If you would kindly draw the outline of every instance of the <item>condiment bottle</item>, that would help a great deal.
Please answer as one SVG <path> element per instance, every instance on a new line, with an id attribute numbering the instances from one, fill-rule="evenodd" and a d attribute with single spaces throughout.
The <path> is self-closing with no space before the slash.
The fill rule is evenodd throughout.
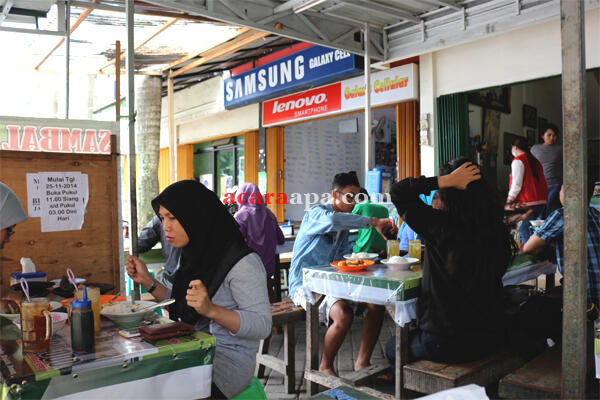
<path id="1" fill-rule="evenodd" d="M 72 350 L 79 353 L 93 353 L 95 349 L 94 320 L 94 315 L 91 306 L 92 306 L 91 301 L 87 297 L 87 289 L 84 285 L 83 292 L 83 299 L 74 299 L 71 304 L 71 340 Z"/>

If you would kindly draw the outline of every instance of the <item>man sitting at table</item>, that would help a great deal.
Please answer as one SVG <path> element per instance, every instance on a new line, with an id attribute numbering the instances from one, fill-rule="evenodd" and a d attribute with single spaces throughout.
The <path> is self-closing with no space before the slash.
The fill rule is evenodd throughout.
<path id="1" fill-rule="evenodd" d="M 587 276 L 587 287 L 588 301 L 589 305 L 593 304 L 600 305 L 600 212 L 593 207 L 589 206 L 587 213 L 588 230 L 587 237 L 587 257 L 588 261 Z M 553 212 L 545 221 L 543 225 L 535 232 L 523 246 L 523 252 L 536 254 L 542 251 L 550 243 L 554 243 L 556 250 L 556 255 L 559 271 L 563 273 L 563 257 L 564 245 L 563 241 L 564 229 L 564 208 L 561 207 Z M 588 183 L 588 204 L 593 192 L 593 180 Z M 559 193 L 560 202 L 564 207 L 564 184 Z"/>
<path id="2" fill-rule="evenodd" d="M 381 219 L 352 214 L 356 196 L 361 188 L 355 174 L 341 173 L 335 176 L 332 184 L 331 203 L 324 205 L 316 205 L 306 212 L 295 240 L 289 278 L 289 294 L 295 303 L 306 308 L 304 292 L 302 285 L 302 269 L 308 267 L 328 265 L 332 261 L 343 260 L 343 255 L 353 252 L 348 239 L 349 229 L 374 227 L 380 232 L 386 226 L 396 229 L 391 219 Z M 319 308 L 319 320 L 329 326 L 325 336 L 323 354 L 319 369 L 321 372 L 336 376 L 333 364 L 336 355 L 353 320 L 355 303 L 330 296 L 326 296 Z M 384 307 L 366 303 L 367 313 L 363 326 L 360 350 L 354 369 L 359 370 L 370 365 L 370 358 L 381 328 L 384 314 Z"/>
<path id="3" fill-rule="evenodd" d="M 417 306 L 418 328 L 410 332 L 408 342 L 410 360 L 422 359 L 441 362 L 468 362 L 487 356 L 504 343 L 505 331 L 502 298 L 502 278 L 516 249 L 512 238 L 503 220 L 503 210 L 499 196 L 491 186 L 482 179 L 479 168 L 464 157 L 451 161 L 441 168 L 442 175 L 438 177 L 407 178 L 393 185 L 391 195 L 400 216 L 423 238 L 426 248 L 422 268 L 423 274 Z M 442 209 L 435 209 L 422 202 L 418 195 L 437 189 L 439 193 Z M 391 365 L 395 365 L 395 337 L 386 344 L 386 356 Z"/>
<path id="4" fill-rule="evenodd" d="M 154 216 L 150 222 L 141 230 L 138 239 L 138 253 L 144 253 L 149 251 L 160 241 L 163 256 L 165 260 L 164 268 L 159 275 L 157 279 L 168 288 L 172 288 L 174 279 L 178 266 L 179 260 L 181 253 L 181 249 L 172 247 L 166 240 L 161 221 L 158 216 Z"/>

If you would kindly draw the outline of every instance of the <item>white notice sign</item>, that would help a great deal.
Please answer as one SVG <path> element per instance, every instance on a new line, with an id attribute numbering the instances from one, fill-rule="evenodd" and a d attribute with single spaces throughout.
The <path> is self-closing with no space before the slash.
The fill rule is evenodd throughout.
<path id="1" fill-rule="evenodd" d="M 28 211 L 29 217 L 41 217 L 41 208 L 40 187 L 39 178 L 38 174 L 31 173 L 27 173 L 26 176 L 27 184 L 28 206 Z"/>
<path id="2" fill-rule="evenodd" d="M 42 232 L 77 230 L 81 230 L 84 220 L 84 214 L 89 196 L 88 178 L 86 174 L 82 174 L 79 172 L 38 172 L 40 189 L 41 227 Z"/>

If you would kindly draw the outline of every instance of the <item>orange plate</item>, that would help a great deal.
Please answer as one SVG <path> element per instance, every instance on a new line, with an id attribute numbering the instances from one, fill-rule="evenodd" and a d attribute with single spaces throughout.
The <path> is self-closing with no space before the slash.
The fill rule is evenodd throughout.
<path id="1" fill-rule="evenodd" d="M 107 302 L 115 296 L 111 294 L 106 294 L 108 295 L 101 295 L 100 297 L 100 301 L 101 305 L 104 304 L 109 303 Z M 74 298 L 68 298 L 66 299 L 60 300 L 60 303 L 64 306 L 66 306 L 71 303 Z M 120 296 L 113 300 L 113 303 L 124 301 L 126 300 L 126 298 L 121 296 Z"/>
<path id="2" fill-rule="evenodd" d="M 343 260 L 339 261 L 331 262 L 330 265 L 336 268 L 341 271 L 346 272 L 353 272 L 362 270 L 369 266 L 374 264 L 374 260 L 362 260 L 363 264 L 356 266 L 347 266 L 346 264 L 346 260 Z"/>

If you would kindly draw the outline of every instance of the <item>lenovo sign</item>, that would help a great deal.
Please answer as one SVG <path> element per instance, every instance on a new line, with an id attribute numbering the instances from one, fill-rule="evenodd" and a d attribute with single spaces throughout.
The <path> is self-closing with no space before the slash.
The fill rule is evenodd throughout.
<path id="1" fill-rule="evenodd" d="M 303 119 L 339 111 L 341 106 L 341 83 L 338 83 L 310 90 L 296 94 L 272 100 L 267 101 L 263 103 L 263 125 L 271 125 L 286 121 Z"/>
<path id="2" fill-rule="evenodd" d="M 365 107 L 365 91 L 364 77 L 361 76 L 291 95 L 282 97 L 264 102 L 262 115 L 264 126 L 272 125 L 312 118 L 329 114 L 359 110 Z M 410 64 L 371 74 L 371 106 L 381 106 L 411 100 L 418 99 L 418 88 L 416 84 L 418 80 L 418 72 L 416 64 Z"/>

